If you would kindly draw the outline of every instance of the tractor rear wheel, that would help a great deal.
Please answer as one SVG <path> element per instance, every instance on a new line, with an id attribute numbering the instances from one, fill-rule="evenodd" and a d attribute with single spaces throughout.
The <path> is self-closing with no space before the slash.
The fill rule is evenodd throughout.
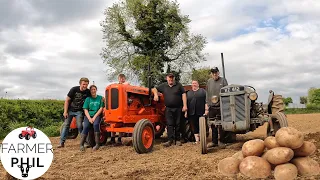
<path id="1" fill-rule="evenodd" d="M 278 112 L 284 112 L 285 107 L 282 96 L 280 95 L 274 95 L 272 99 L 272 104 L 271 108 L 272 114 L 276 114 Z"/>
<path id="2" fill-rule="evenodd" d="M 200 117 L 199 122 L 199 126 L 200 138 L 201 150 L 201 154 L 207 154 L 208 150 L 207 152 L 207 139 L 206 141 L 207 135 L 207 130 L 206 125 L 207 127 L 206 119 L 204 117 Z"/>
<path id="3" fill-rule="evenodd" d="M 133 134 L 133 145 L 136 152 L 140 154 L 145 153 L 151 152 L 153 148 L 154 144 L 155 134 L 154 126 L 153 125 L 150 121 L 146 119 L 141 119 L 143 120 L 140 120 L 135 124 Z"/>
<path id="4" fill-rule="evenodd" d="M 67 135 L 67 139 L 73 139 L 77 138 L 78 134 L 78 129 L 77 128 L 73 129 L 69 128 L 68 134 Z M 60 128 L 60 136 L 62 133 L 62 131 L 65 125 L 64 123 L 63 123 Z"/>
<path id="5" fill-rule="evenodd" d="M 277 112 L 277 113 L 270 115 L 272 120 L 273 126 L 273 132 L 271 129 L 270 123 L 268 123 L 267 130 L 267 136 L 275 136 L 276 132 L 281 128 L 284 127 L 288 127 L 288 122 L 286 117 L 284 113 L 280 112 Z"/>

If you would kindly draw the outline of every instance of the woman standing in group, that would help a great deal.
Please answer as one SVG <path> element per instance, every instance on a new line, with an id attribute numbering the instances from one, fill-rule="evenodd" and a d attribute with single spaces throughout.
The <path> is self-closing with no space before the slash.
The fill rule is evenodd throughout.
<path id="1" fill-rule="evenodd" d="M 192 90 L 188 91 L 187 94 L 187 104 L 188 110 L 186 114 L 184 115 L 187 117 L 191 124 L 195 138 L 197 144 L 198 143 L 200 139 L 199 134 L 199 118 L 205 114 L 206 95 L 206 91 L 202 88 L 199 88 L 199 84 L 197 80 L 193 80 L 192 83 Z"/>
<path id="2" fill-rule="evenodd" d="M 84 145 L 84 143 L 88 135 L 90 127 L 92 127 L 92 125 L 94 129 L 95 141 L 96 145 L 93 148 L 93 150 L 98 150 L 100 146 L 100 140 L 99 142 L 100 136 L 100 127 L 101 115 L 104 105 L 103 97 L 99 95 L 97 95 L 97 88 L 94 84 L 90 86 L 91 97 L 87 97 L 84 103 L 83 107 L 85 115 L 84 120 L 84 128 L 82 132 L 82 135 L 80 143 L 80 151 L 84 151 L 85 150 Z"/>

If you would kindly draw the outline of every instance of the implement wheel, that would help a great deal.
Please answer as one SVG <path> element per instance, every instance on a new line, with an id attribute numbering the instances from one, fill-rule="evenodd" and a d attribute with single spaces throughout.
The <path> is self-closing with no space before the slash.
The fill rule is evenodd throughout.
<path id="1" fill-rule="evenodd" d="M 268 123 L 267 130 L 267 136 L 275 136 L 276 132 L 281 128 L 284 127 L 288 127 L 288 122 L 286 117 L 284 113 L 280 112 L 277 112 L 277 113 L 270 115 L 272 120 L 273 126 L 273 131 L 271 128 L 270 123 Z"/>
<path id="2" fill-rule="evenodd" d="M 150 121 L 146 119 L 141 119 L 143 120 L 140 120 L 135 124 L 133 134 L 133 145 L 136 152 L 140 154 L 145 153 L 151 152 L 153 148 L 154 144 L 155 134 L 154 126 L 153 125 Z"/>
<path id="3" fill-rule="evenodd" d="M 201 154 L 207 154 L 208 150 L 207 152 L 207 145 L 206 141 L 207 135 L 206 136 L 207 132 L 206 134 L 207 129 L 206 127 L 207 125 L 205 117 L 200 117 L 199 120 L 199 124 L 200 138 L 201 150 Z"/>

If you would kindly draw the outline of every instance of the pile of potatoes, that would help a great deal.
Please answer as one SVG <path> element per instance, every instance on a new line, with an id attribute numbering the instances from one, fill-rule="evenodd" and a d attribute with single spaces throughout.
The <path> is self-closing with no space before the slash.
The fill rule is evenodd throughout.
<path id="1" fill-rule="evenodd" d="M 240 173 L 249 178 L 266 178 L 273 175 L 276 180 L 290 180 L 295 179 L 298 175 L 303 176 L 312 176 L 320 174 L 320 167 L 318 162 L 309 157 L 313 155 L 317 149 L 315 145 L 311 142 L 304 140 L 304 134 L 301 132 L 291 127 L 283 127 L 277 131 L 275 137 L 271 136 L 267 137 L 264 141 L 260 139 L 249 140 L 242 145 L 242 150 L 236 153 L 231 157 L 227 157 L 219 162 L 218 167 L 219 172 L 225 176 L 234 177 L 239 173 Z"/>

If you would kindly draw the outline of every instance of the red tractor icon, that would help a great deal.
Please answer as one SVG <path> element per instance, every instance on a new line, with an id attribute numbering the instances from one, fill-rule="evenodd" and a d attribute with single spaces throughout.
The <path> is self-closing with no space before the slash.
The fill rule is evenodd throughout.
<path id="1" fill-rule="evenodd" d="M 32 127 L 27 127 L 26 130 L 21 130 L 23 131 L 19 134 L 19 138 L 21 139 L 26 138 L 24 139 L 28 140 L 32 137 L 35 139 L 37 135 L 36 132 L 37 131 L 34 131 Z"/>

